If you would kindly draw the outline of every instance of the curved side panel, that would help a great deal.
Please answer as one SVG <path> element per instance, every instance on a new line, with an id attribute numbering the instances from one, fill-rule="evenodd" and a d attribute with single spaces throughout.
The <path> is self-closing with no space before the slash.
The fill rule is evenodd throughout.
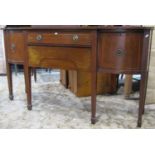
<path id="1" fill-rule="evenodd" d="M 120 33 L 114 33 L 110 32 L 112 33 L 101 33 L 99 37 L 99 47 L 98 60 L 98 64 L 99 68 L 103 69 L 107 69 L 117 71 L 123 71 L 121 72 L 128 70 L 139 71 L 141 68 L 142 49 L 143 37 L 143 32 L 139 32 L 133 33 L 134 32 Z"/>

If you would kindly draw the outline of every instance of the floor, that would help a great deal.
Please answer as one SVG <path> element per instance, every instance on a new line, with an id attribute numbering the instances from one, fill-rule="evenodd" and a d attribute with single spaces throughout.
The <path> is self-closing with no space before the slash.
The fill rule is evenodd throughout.
<path id="1" fill-rule="evenodd" d="M 49 72 L 41 72 L 37 74 L 38 78 L 36 84 L 32 77 L 32 87 L 33 91 L 32 95 L 33 99 L 33 111 L 28 111 L 26 107 L 26 99 L 23 74 L 19 73 L 17 76 L 13 75 L 14 83 L 14 101 L 10 101 L 8 98 L 7 80 L 5 76 L 0 76 L 0 128 L 5 129 L 24 129 L 22 128 L 31 129 L 36 129 L 45 128 L 43 129 L 59 128 L 66 129 L 64 128 L 88 129 L 92 129 L 113 128 L 111 129 L 120 128 L 136 128 L 137 119 L 137 115 L 138 101 L 134 100 L 125 100 L 122 94 L 123 88 L 120 88 L 119 93 L 121 95 L 107 96 L 97 96 L 97 116 L 98 120 L 95 125 L 90 125 L 90 97 L 82 98 L 78 98 L 73 95 L 70 91 L 65 89 L 59 82 L 59 73 L 57 72 L 47 73 Z M 146 105 L 146 109 L 145 114 L 143 117 L 143 123 L 142 128 L 155 128 L 155 105 Z M 138 92 L 133 95 L 137 96 Z"/>

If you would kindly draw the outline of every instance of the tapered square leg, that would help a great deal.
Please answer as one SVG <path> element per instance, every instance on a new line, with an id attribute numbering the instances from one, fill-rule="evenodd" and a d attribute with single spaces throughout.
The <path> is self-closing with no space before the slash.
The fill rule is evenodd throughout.
<path id="1" fill-rule="evenodd" d="M 93 32 L 92 33 L 93 42 L 92 47 L 92 55 L 91 59 L 92 61 L 91 76 L 91 123 L 94 124 L 96 123 L 96 100 L 97 84 L 97 52 L 98 48 L 97 43 L 97 32 L 95 31 Z"/>
<path id="2" fill-rule="evenodd" d="M 27 99 L 27 108 L 28 110 L 32 110 L 32 103 L 31 90 L 31 68 L 29 67 L 25 67 L 25 75 L 26 85 Z"/>
<path id="3" fill-rule="evenodd" d="M 92 78 L 92 89 L 91 104 L 91 123 L 94 124 L 96 123 L 96 98 L 97 84 L 97 74 L 95 73 L 93 73 Z"/>
<path id="4" fill-rule="evenodd" d="M 145 104 L 146 94 L 147 80 L 148 73 L 146 72 L 145 72 L 141 74 L 141 78 L 140 89 L 140 94 L 139 107 L 138 118 L 137 127 L 141 127 L 142 123 L 142 115 L 144 114 Z"/>
<path id="5" fill-rule="evenodd" d="M 8 85 L 9 93 L 9 99 L 12 100 L 14 99 L 13 93 L 13 89 L 12 76 L 11 64 L 8 63 L 6 64 L 7 72 Z"/>

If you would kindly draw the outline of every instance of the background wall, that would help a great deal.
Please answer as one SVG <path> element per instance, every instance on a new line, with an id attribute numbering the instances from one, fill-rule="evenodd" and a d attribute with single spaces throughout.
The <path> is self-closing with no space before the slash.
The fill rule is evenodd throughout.
<path id="1" fill-rule="evenodd" d="M 0 74 L 5 74 L 6 72 L 5 58 L 4 52 L 3 39 L 3 34 L 1 30 L 0 31 Z"/>
<path id="2" fill-rule="evenodd" d="M 151 55 L 150 64 L 149 71 L 148 86 L 146 100 L 147 103 L 155 103 L 155 31 L 154 29 L 153 34 L 152 40 Z"/>

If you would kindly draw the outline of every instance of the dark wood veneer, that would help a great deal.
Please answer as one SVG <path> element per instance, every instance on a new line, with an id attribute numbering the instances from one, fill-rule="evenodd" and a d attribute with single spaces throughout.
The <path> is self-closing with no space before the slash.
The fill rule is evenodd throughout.
<path id="1" fill-rule="evenodd" d="M 54 31 L 48 31 L 46 32 L 42 31 L 44 32 L 32 32 L 28 33 L 28 42 L 31 43 L 38 43 L 51 44 L 55 45 L 54 44 L 73 45 L 91 45 L 91 40 L 90 33 L 86 32 L 70 32 Z M 38 41 L 37 39 L 38 36 Z"/>
<path id="2" fill-rule="evenodd" d="M 107 69 L 109 69 L 115 71 L 122 72 L 126 70 L 140 71 L 141 67 L 142 48 L 143 42 L 143 33 L 126 32 L 126 33 L 119 32 L 115 33 L 110 32 L 108 33 L 104 32 L 106 33 L 100 33 L 99 35 L 98 48 L 99 46 L 98 53 L 98 68 Z"/>
<path id="3" fill-rule="evenodd" d="M 8 34 L 8 41 L 9 39 L 8 48 L 9 49 L 7 55 L 8 61 L 10 62 L 14 61 L 12 62 L 22 63 L 20 64 L 24 63 L 24 38 L 23 32 L 19 31 L 9 31 Z"/>
<path id="4" fill-rule="evenodd" d="M 91 52 L 90 48 L 64 47 L 55 47 L 37 46 L 30 46 L 28 48 L 28 52 L 29 60 L 28 62 L 30 67 L 46 67 L 48 68 L 52 66 L 53 68 L 64 69 L 70 69 L 79 70 L 90 71 L 91 63 L 91 58 L 90 60 Z"/>

